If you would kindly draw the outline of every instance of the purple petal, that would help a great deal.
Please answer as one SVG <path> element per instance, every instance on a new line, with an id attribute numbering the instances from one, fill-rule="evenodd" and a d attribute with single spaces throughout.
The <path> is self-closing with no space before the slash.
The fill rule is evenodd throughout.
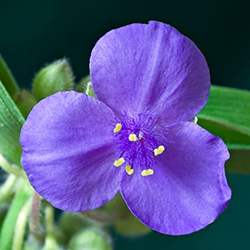
<path id="1" fill-rule="evenodd" d="M 119 188 L 121 177 L 120 171 L 112 166 L 113 162 L 116 157 L 113 141 L 114 114 L 109 108 L 102 103 L 85 95 L 72 91 L 68 92 L 61 92 L 47 98 L 42 101 L 33 109 L 21 131 L 21 143 L 23 148 L 22 163 L 29 179 L 32 185 L 37 192 L 56 207 L 64 210 L 73 211 L 80 211 L 92 209 L 100 206 L 113 197 Z"/>
<path id="2" fill-rule="evenodd" d="M 134 176 L 124 176 L 121 186 L 121 192 L 129 208 L 141 221 L 154 230 L 167 234 L 174 235 L 181 235 L 191 233 L 203 228 L 214 221 L 217 217 L 225 208 L 231 196 L 231 192 L 226 180 L 224 169 L 224 163 L 230 157 L 226 148 L 223 142 L 195 124 L 186 122 L 169 128 L 164 133 L 166 151 L 161 155 L 156 157 L 156 164 L 153 175 L 144 177 L 140 176 L 140 172 L 136 172 L 136 167 Z"/>
<path id="3" fill-rule="evenodd" d="M 133 24 L 113 30 L 104 35 L 97 43 L 94 48 L 90 60 L 90 72 L 95 92 L 98 98 L 109 106 L 118 113 L 126 112 L 131 115 L 140 113 L 144 111 L 153 110 L 169 123 L 180 121 L 184 121 L 191 120 L 206 103 L 209 91 L 210 83 L 209 69 L 204 57 L 194 43 L 175 29 L 169 25 L 154 21 L 147 24 Z"/>

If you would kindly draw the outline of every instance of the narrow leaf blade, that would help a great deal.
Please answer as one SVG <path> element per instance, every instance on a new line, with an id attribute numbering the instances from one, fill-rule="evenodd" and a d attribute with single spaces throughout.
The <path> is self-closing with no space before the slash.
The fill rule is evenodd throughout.
<path id="1" fill-rule="evenodd" d="M 12 97 L 19 91 L 19 87 L 15 79 L 7 65 L 5 61 L 1 55 L 0 53 L 0 82 L 1 80 L 4 84 L 7 90 Z"/>
<path id="2" fill-rule="evenodd" d="M 0 154 L 4 156 L 9 161 L 14 164 L 19 165 L 20 163 L 21 147 L 19 143 L 19 136 L 22 125 L 24 122 L 24 118 L 11 98 L 1 82 L 0 83 Z"/>

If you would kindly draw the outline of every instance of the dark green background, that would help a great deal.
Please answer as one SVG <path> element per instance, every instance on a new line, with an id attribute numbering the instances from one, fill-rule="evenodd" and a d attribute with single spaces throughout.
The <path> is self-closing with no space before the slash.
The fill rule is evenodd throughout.
<path id="1" fill-rule="evenodd" d="M 204 1 L 156 1 L 120 1 L 116 0 L 108 1 L 82 1 L 48 0 L 39 1 L 35 0 L 14 1 L 0 0 L 0 51 L 11 67 L 21 86 L 29 86 L 35 72 L 46 63 L 65 56 L 70 59 L 78 79 L 88 73 L 88 63 L 90 52 L 97 39 L 110 29 L 133 22 L 143 22 L 152 19 L 168 22 L 190 37 L 201 49 L 205 55 L 210 66 L 213 83 L 217 84 L 250 89 L 250 23 L 249 6 L 245 4 L 247 1 L 208 0 Z M 168 250 L 179 249 L 207 250 L 226 249 L 250 249 L 250 177 L 244 176 L 229 176 L 229 182 L 233 191 L 233 198 L 227 210 L 216 222 L 204 230 L 189 236 L 181 237 L 170 237 L 154 233 L 146 237 L 131 240 L 115 236 L 115 249 L 121 250 L 146 249 Z"/>

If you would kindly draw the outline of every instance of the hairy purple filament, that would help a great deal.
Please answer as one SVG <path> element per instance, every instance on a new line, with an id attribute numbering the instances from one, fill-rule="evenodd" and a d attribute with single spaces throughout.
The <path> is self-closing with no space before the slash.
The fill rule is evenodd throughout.
<path id="1" fill-rule="evenodd" d="M 157 150 L 160 145 L 164 148 L 158 141 L 157 137 L 154 133 L 155 120 L 151 116 L 142 114 L 134 118 L 128 116 L 124 116 L 122 120 L 119 124 L 121 128 L 115 134 L 115 138 L 119 146 L 120 154 L 121 159 L 125 161 L 126 165 L 130 167 L 136 171 L 140 171 L 143 176 L 143 171 L 148 171 L 149 175 L 153 174 L 155 166 L 155 156 L 156 158 L 155 150 Z M 127 174 L 128 172 L 126 168 Z"/>

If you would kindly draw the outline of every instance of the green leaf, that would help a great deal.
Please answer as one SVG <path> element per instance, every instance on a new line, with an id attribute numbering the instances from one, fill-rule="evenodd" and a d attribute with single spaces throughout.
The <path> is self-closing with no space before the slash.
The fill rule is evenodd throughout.
<path id="1" fill-rule="evenodd" d="M 232 88 L 224 87 L 212 86 L 210 95 L 208 103 L 198 116 L 198 123 L 203 127 L 207 129 L 212 133 L 221 137 L 229 147 L 233 144 L 242 145 L 250 145 L 250 91 L 236 89 Z"/>
<path id="2" fill-rule="evenodd" d="M 19 90 L 18 84 L 17 83 L 14 77 L 11 72 L 2 56 L 0 54 L 0 81 L 2 81 L 10 95 L 13 97 Z"/>
<path id="3" fill-rule="evenodd" d="M 22 125 L 24 123 L 24 119 L 22 115 L 13 101 L 4 87 L 0 81 L 0 155 L 2 155 L 9 161 L 19 166 L 20 162 L 21 148 L 19 142 L 19 136 Z"/>
<path id="4" fill-rule="evenodd" d="M 7 216 L 6 216 L 1 230 L 0 237 L 0 250 L 9 250 L 11 249 L 14 232 L 16 226 L 16 222 L 20 211 L 28 199 L 30 195 L 30 191 L 27 190 L 22 188 L 16 194 L 8 211 Z"/>
<path id="5" fill-rule="evenodd" d="M 74 76 L 71 67 L 69 63 L 66 59 L 61 59 L 49 64 L 43 68 L 36 74 L 34 79 L 33 81 L 32 90 L 35 97 L 39 100 L 55 93 L 59 91 L 69 90 L 73 89 L 74 83 Z"/>

